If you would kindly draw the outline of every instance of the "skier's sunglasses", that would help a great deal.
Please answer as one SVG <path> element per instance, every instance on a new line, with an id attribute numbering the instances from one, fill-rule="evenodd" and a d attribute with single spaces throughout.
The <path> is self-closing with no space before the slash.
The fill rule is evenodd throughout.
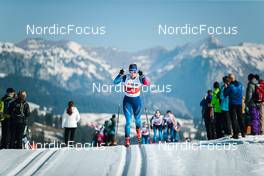
<path id="1" fill-rule="evenodd" d="M 132 70 L 128 72 L 132 73 L 137 73 L 137 71 L 135 70 Z"/>

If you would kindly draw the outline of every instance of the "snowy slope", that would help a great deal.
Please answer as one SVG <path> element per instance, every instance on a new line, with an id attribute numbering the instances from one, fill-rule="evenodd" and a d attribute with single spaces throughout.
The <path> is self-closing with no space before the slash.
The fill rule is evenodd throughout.
<path id="1" fill-rule="evenodd" d="M 82 149 L 78 148 L 64 149 L 39 149 L 34 151 L 22 150 L 0 150 L 0 175 L 7 175 L 69 175 L 113 175 L 117 176 L 126 175 L 130 176 L 145 175 L 165 175 L 175 175 L 212 176 L 210 175 L 219 176 L 225 175 L 232 176 L 259 176 L 263 175 L 264 167 L 264 155 L 262 154 L 264 149 L 264 136 L 259 136 L 255 137 L 249 136 L 245 139 L 231 140 L 227 138 L 219 139 L 210 145 L 208 141 L 201 141 L 201 143 L 184 143 L 170 144 L 144 145 L 140 147 L 134 145 L 127 149 L 123 146 L 96 148 L 90 148 Z M 232 148 L 227 149 L 227 144 L 231 144 L 231 142 L 236 142 Z M 192 150 L 185 147 L 192 144 L 194 146 Z"/>

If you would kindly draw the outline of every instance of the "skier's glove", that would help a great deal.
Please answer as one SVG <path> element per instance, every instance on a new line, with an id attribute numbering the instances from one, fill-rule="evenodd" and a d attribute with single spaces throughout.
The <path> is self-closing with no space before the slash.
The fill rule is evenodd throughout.
<path id="1" fill-rule="evenodd" d="M 143 73 L 140 69 L 138 72 L 139 76 L 144 77 Z"/>
<path id="2" fill-rule="evenodd" d="M 124 70 L 122 68 L 119 73 L 119 75 L 123 76 L 122 75 L 124 74 Z"/>

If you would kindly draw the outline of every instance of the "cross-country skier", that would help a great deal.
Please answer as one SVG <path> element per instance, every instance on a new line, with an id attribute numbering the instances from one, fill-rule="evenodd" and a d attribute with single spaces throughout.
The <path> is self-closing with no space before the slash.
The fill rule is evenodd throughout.
<path id="1" fill-rule="evenodd" d="M 124 70 L 122 68 L 119 73 L 114 80 L 114 84 L 117 84 L 122 83 L 123 85 L 125 95 L 123 101 L 123 111 L 126 119 L 125 130 L 125 146 L 129 147 L 130 143 L 130 126 L 132 118 L 132 114 L 133 114 L 135 119 L 137 136 L 139 144 L 141 143 L 141 133 L 140 129 L 141 125 L 141 105 L 140 90 L 142 85 L 149 85 L 149 81 L 148 80 L 144 75 L 142 71 L 138 70 L 138 69 L 136 64 L 133 64 L 129 65 L 129 74 L 124 74 Z"/>
<path id="2" fill-rule="evenodd" d="M 165 141 L 170 142 L 171 140 L 172 135 L 173 137 L 173 122 L 172 120 L 174 117 L 171 111 L 169 110 L 168 110 L 163 118 L 163 126 L 164 130 L 163 137 Z"/>
<path id="3" fill-rule="evenodd" d="M 180 125 L 179 121 L 176 120 L 176 118 L 173 118 L 173 136 L 171 141 L 174 142 L 179 142 L 180 138 L 180 137 L 179 133 L 181 129 L 181 125 Z"/>
<path id="4" fill-rule="evenodd" d="M 158 137 L 159 135 L 158 141 L 162 141 L 163 139 L 162 135 L 163 125 L 162 127 L 163 121 L 163 117 L 160 112 L 159 110 L 156 110 L 155 114 L 153 116 L 150 121 L 151 121 L 151 128 L 152 128 L 154 132 L 153 141 L 155 144 L 157 141 L 157 130 L 158 132 Z"/>
<path id="5" fill-rule="evenodd" d="M 149 130 L 150 130 L 148 125 L 145 121 L 143 124 L 142 131 L 142 144 L 149 144 L 150 142 L 150 135 Z"/>

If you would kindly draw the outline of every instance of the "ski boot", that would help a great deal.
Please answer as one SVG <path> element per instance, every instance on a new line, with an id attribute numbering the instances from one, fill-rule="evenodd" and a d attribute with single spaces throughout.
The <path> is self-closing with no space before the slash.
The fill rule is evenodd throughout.
<path id="1" fill-rule="evenodd" d="M 115 140 L 113 140 L 110 142 L 110 146 L 116 146 L 117 145 L 117 141 Z"/>
<path id="2" fill-rule="evenodd" d="M 141 132 L 140 128 L 136 128 L 137 137 L 138 141 L 138 144 L 141 145 Z"/>
<path id="3" fill-rule="evenodd" d="M 125 147 L 129 147 L 130 145 L 130 137 L 125 137 Z"/>

